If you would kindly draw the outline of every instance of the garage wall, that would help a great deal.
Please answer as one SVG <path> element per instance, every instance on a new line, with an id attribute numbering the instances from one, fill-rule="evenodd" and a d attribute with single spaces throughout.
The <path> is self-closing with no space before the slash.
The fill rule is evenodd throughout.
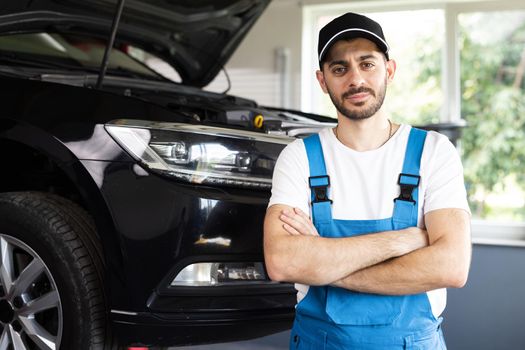
<path id="1" fill-rule="evenodd" d="M 443 327 L 446 341 L 449 349 L 468 350 L 474 350 L 525 349 L 525 334 L 523 330 L 525 323 L 525 304 L 522 300 L 525 294 L 525 275 L 522 270 L 525 263 L 525 246 L 482 245 L 476 244 L 473 251 L 471 268 L 467 285 L 461 289 L 449 289 L 447 305 L 444 315 Z"/>

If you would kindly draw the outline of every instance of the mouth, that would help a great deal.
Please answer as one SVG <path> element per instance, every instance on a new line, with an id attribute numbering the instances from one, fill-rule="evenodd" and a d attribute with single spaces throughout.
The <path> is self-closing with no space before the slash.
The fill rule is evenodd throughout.
<path id="1" fill-rule="evenodd" d="M 374 92 L 370 90 L 365 88 L 360 88 L 362 89 L 357 89 L 353 91 L 348 91 L 342 95 L 343 99 L 346 100 L 350 101 L 352 103 L 363 103 L 367 101 L 371 97 L 375 96 Z"/>
<path id="2" fill-rule="evenodd" d="M 371 95 L 367 92 L 360 92 L 362 93 L 358 93 L 345 96 L 346 99 L 353 101 L 360 101 L 365 99 L 369 97 Z"/>

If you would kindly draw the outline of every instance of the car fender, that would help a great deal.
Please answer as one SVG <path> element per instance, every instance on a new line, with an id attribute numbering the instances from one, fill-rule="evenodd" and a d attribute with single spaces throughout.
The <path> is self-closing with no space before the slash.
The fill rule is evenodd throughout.
<path id="1" fill-rule="evenodd" d="M 12 144 L 19 144 L 49 159 L 70 181 L 81 198 L 80 204 L 91 214 L 94 220 L 98 235 L 103 247 L 106 267 L 114 277 L 122 275 L 123 258 L 116 229 L 107 205 L 92 174 L 72 150 L 55 136 L 44 130 L 22 121 L 0 117 L 0 141 L 7 140 Z M 0 149 L 0 158 L 2 154 L 11 150 Z"/>

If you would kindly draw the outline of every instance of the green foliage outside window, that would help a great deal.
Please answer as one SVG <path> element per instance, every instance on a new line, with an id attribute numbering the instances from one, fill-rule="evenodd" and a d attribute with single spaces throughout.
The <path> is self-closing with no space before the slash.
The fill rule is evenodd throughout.
<path id="1" fill-rule="evenodd" d="M 461 89 L 462 94 L 461 113 L 467 124 L 461 140 L 465 171 L 465 176 L 472 211 L 475 217 L 512 221 L 525 221 L 525 208 L 522 203 L 525 191 L 525 17 L 522 13 L 518 23 L 514 28 L 497 40 L 481 41 L 472 37 L 472 27 L 468 25 L 462 26 L 460 31 Z M 482 21 L 489 15 L 473 14 L 479 17 L 478 24 L 496 28 Z M 506 19 L 505 13 L 501 13 L 494 18 Z M 501 194 L 499 200 L 490 200 L 495 198 L 494 194 Z"/>

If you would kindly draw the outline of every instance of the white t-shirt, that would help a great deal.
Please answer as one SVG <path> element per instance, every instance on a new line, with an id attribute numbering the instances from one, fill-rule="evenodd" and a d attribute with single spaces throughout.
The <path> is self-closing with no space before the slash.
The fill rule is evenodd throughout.
<path id="1" fill-rule="evenodd" d="M 324 155 L 327 172 L 330 177 L 329 198 L 333 200 L 332 209 L 332 218 L 342 220 L 372 220 L 389 218 L 393 215 L 394 199 L 400 195 L 400 189 L 397 181 L 402 169 L 406 147 L 411 127 L 407 125 L 402 125 L 388 142 L 379 148 L 371 151 L 359 152 L 345 146 L 336 138 L 331 128 L 325 128 L 319 133 Z M 424 214 L 437 209 L 450 208 L 459 208 L 470 212 L 464 184 L 462 165 L 457 151 L 447 137 L 431 130 L 427 135 L 421 159 L 418 210 L 418 226 L 424 228 Z M 281 153 L 274 169 L 272 184 L 272 194 L 269 205 L 283 204 L 298 208 L 311 215 L 310 200 L 311 193 L 308 185 L 309 169 L 307 156 L 303 141 L 298 139 L 288 145 Z M 439 289 L 427 292 L 434 314 L 437 318 L 446 306 L 446 289 Z M 307 294 L 308 286 L 296 284 L 298 302 Z"/>

